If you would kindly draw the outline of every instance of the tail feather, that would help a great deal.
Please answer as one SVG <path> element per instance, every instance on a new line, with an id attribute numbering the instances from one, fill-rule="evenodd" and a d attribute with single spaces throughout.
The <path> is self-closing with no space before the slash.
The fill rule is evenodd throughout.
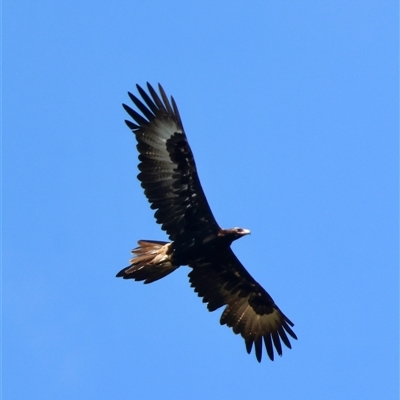
<path id="1" fill-rule="evenodd" d="M 158 241 L 144 240 L 137 241 L 140 246 L 131 251 L 134 256 L 130 261 L 131 264 L 127 267 L 121 270 L 116 276 L 126 279 L 133 279 L 137 281 L 144 281 L 145 284 L 153 282 L 162 278 L 171 273 L 180 266 L 173 265 L 171 258 L 172 254 L 172 243 Z"/>

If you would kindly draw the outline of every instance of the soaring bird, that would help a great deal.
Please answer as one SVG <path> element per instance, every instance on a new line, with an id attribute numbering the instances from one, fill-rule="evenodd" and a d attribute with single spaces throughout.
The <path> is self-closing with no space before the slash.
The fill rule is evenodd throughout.
<path id="1" fill-rule="evenodd" d="M 298 339 L 291 328 L 294 325 L 277 306 L 272 298 L 266 291 L 247 271 L 231 249 L 232 242 L 250 233 L 248 229 L 238 228 L 222 229 L 215 220 L 202 188 L 197 172 L 195 161 L 185 133 L 178 109 L 172 96 L 169 100 L 162 86 L 158 84 L 159 94 L 147 83 L 148 93 L 136 84 L 141 99 L 130 93 L 128 95 L 140 113 L 125 104 L 122 105 L 134 122 L 128 120 L 124 121 L 136 137 L 139 156 L 139 180 L 152 209 L 156 211 L 154 215 L 157 222 L 168 235 L 170 242 L 147 240 L 138 240 L 138 247 L 132 250 L 133 257 L 130 261 L 130 265 L 118 272 L 117 277 L 150 283 L 163 278 L 181 266 L 188 266 L 192 269 L 188 275 L 191 286 L 207 305 L 208 311 L 214 311 L 221 307 L 225 306 L 221 316 L 220 323 L 232 328 L 235 334 L 240 334 L 244 339 L 247 351 L 250 354 L 254 343 L 256 359 L 261 362 L 263 341 L 270 360 L 274 360 L 274 347 L 278 354 L 282 355 L 282 342 L 290 349 L 291 345 L 288 336 Z"/>

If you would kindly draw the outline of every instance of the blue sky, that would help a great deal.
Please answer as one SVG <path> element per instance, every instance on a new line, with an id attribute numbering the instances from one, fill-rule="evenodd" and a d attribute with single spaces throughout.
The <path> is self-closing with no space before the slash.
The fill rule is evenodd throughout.
<path id="1" fill-rule="evenodd" d="M 3 397 L 9 399 L 239 399 L 246 398 L 319 399 L 396 399 L 398 394 L 399 323 L 398 278 L 398 4 L 393 1 L 314 1 L 193 2 L 163 1 L 63 2 L 15 0 L 3 3 Z M 216 218 L 222 227 L 240 226 L 251 229 L 252 235 L 235 243 L 232 248 L 251 274 L 263 285 L 294 324 L 299 340 L 277 360 L 258 363 L 253 354 L 247 355 L 243 340 L 219 324 L 220 310 L 211 314 L 189 286 L 185 266 L 161 281 L 148 285 L 114 278 L 116 273 L 125 266 L 138 239 L 165 240 L 137 180 L 137 155 L 134 138 L 123 122 L 126 116 L 120 103 L 129 101 L 126 92 L 147 81 L 161 84 L 176 99 L 197 163 L 201 181 Z"/>

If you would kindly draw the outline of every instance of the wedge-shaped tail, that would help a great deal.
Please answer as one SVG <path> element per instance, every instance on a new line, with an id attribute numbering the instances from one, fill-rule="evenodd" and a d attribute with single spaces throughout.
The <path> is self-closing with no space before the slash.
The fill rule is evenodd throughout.
<path id="1" fill-rule="evenodd" d="M 173 265 L 171 260 L 172 252 L 171 243 L 159 241 L 142 240 L 138 241 L 139 246 L 131 251 L 134 256 L 130 261 L 131 264 L 127 267 L 121 270 L 116 276 L 126 279 L 133 279 L 137 281 L 144 281 L 145 284 L 153 282 L 162 278 L 169 274 L 180 266 Z"/>

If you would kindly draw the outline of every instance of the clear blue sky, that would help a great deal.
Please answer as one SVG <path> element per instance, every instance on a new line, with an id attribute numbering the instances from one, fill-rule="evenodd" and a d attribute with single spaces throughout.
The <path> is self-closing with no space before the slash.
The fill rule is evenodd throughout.
<path id="1" fill-rule="evenodd" d="M 3 399 L 244 399 L 397 399 L 399 345 L 398 236 L 398 6 L 396 1 L 283 1 L 225 2 L 131 1 L 67 2 L 13 0 L 3 5 Z M 257 362 L 254 355 L 247 355 L 243 340 L 219 324 L 220 310 L 211 314 L 189 286 L 185 266 L 161 281 L 148 285 L 114 278 L 116 273 L 125 266 L 138 239 L 165 240 L 137 180 L 137 155 L 134 138 L 123 122 L 126 116 L 120 103 L 129 101 L 126 92 L 145 82 L 160 83 L 175 97 L 196 159 L 202 184 L 218 222 L 224 227 L 240 226 L 251 229 L 252 235 L 233 244 L 235 253 L 294 323 L 299 340 L 276 361 Z"/>

